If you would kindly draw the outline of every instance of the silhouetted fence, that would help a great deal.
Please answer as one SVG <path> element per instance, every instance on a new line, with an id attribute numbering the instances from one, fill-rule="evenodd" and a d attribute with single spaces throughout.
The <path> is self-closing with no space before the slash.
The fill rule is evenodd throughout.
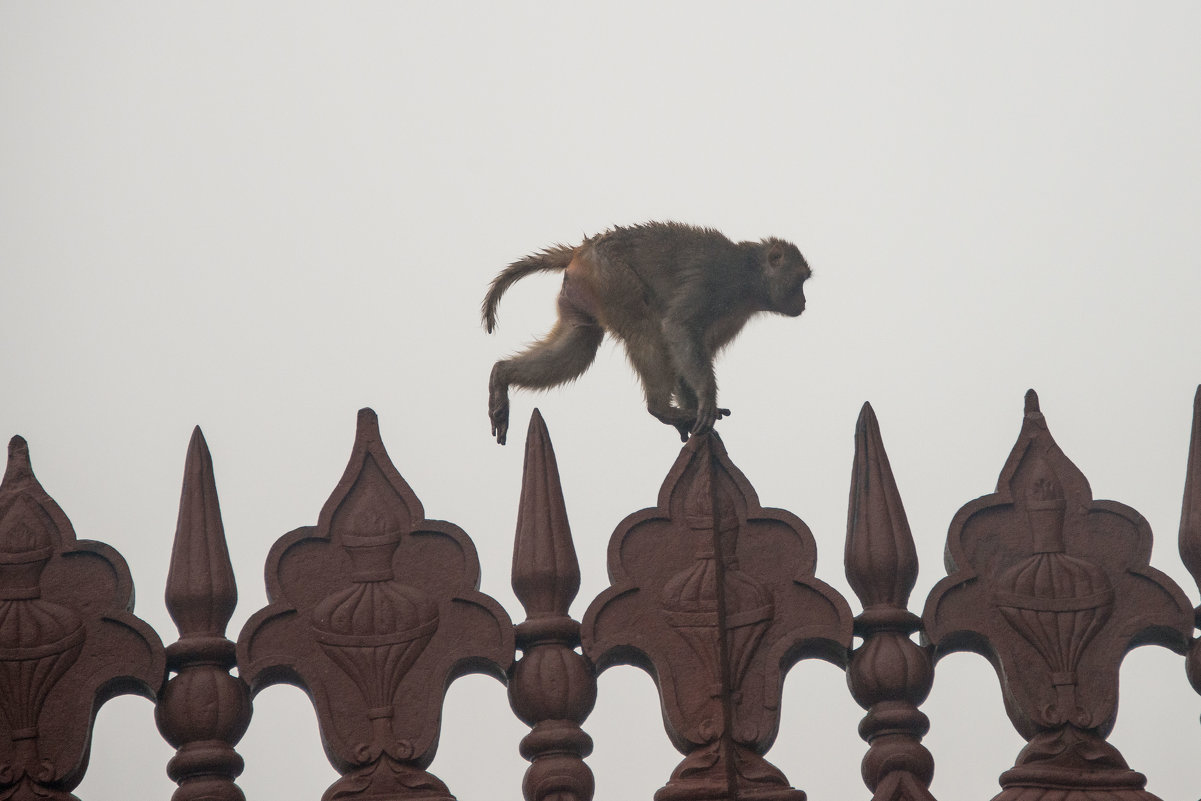
<path id="1" fill-rule="evenodd" d="M 266 560 L 268 605 L 249 618 L 235 645 L 224 634 L 237 599 L 207 447 L 198 428 L 189 447 L 166 599 L 180 638 L 168 647 L 132 610 L 133 585 L 123 557 L 103 543 L 78 540 L 67 517 L 34 477 L 25 440 L 14 436 L 0 493 L 0 800 L 69 799 L 84 773 L 95 710 L 114 694 L 137 693 L 155 700 L 158 727 L 177 753 L 167 766 L 179 801 L 236 801 L 243 761 L 234 749 L 250 722 L 253 693 L 278 682 L 302 686 L 314 702 L 327 756 L 340 775 L 324 799 L 454 799 L 444 784 L 426 770 L 434 756 L 445 689 L 457 675 L 485 671 L 507 681 L 512 709 L 531 729 L 518 748 L 531 763 L 522 788 L 530 801 L 584 801 L 594 794 L 585 721 L 597 698 L 597 672 L 619 663 L 647 669 L 658 687 L 667 733 L 684 757 L 656 797 L 659 801 L 801 801 L 805 797 L 764 757 L 778 732 L 783 678 L 798 660 L 814 656 L 846 668 L 851 695 L 867 712 L 858 729 L 868 744 L 862 774 L 876 801 L 928 800 L 934 760 L 921 741 L 929 722 L 919 708 L 931 689 L 937 659 L 967 649 L 985 655 L 998 670 L 1007 713 L 1027 744 L 1001 779 L 1003 801 L 1148 801 L 1145 781 L 1106 740 L 1116 718 L 1119 661 L 1133 646 L 1155 642 L 1183 655 L 1191 684 L 1201 693 L 1201 660 L 1192 605 L 1174 581 L 1150 566 L 1151 532 L 1143 516 L 1124 504 L 1093 500 L 1088 482 L 1056 444 L 1030 391 L 1020 434 L 992 493 L 962 506 L 949 528 L 946 577 L 933 588 L 920 616 L 907 608 L 918 570 L 914 546 L 872 410 L 865 404 L 857 426 L 845 555 L 846 575 L 863 609 L 856 617 L 839 592 L 815 578 L 816 545 L 807 525 L 790 512 L 764 507 L 715 434 L 695 437 L 683 449 L 660 489 L 658 506 L 631 514 L 614 530 L 608 552 L 611 586 L 592 601 L 580 623 L 567 614 L 581 580 L 549 436 L 537 411 L 529 428 L 511 579 L 527 618 L 515 626 L 499 603 L 479 591 L 479 566 L 473 542 L 455 524 L 425 519 L 422 504 L 389 460 L 372 410 L 361 410 L 350 462 L 314 524 L 278 539 Z M 1201 580 L 1201 387 L 1196 397 L 1179 549 L 1190 574 Z"/>

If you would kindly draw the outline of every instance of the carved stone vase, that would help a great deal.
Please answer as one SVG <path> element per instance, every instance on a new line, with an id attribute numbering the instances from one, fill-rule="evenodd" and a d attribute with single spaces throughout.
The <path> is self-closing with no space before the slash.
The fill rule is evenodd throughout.
<path id="1" fill-rule="evenodd" d="M 398 738 L 393 730 L 393 695 L 404 677 L 430 641 L 438 625 L 438 606 L 421 591 L 397 581 L 391 567 L 391 559 L 399 543 L 399 531 L 377 534 L 346 535 L 342 543 L 353 567 L 349 578 L 353 584 L 328 596 L 314 608 L 312 620 L 316 640 L 324 652 L 352 679 L 363 695 L 371 725 L 371 739 L 354 745 L 355 754 L 364 762 L 376 762 L 383 754 L 398 762 L 413 758 L 415 751 L 412 743 Z"/>
<path id="2" fill-rule="evenodd" d="M 86 636 L 81 618 L 69 608 L 42 598 L 40 583 L 41 576 L 54 551 L 49 531 L 36 524 L 37 517 L 26 502 L 14 504 L 0 521 L 0 711 L 11 728 L 12 752 L 8 757 L 0 757 L 0 785 L 28 785 L 27 779 L 43 785 L 54 780 L 54 763 L 40 756 L 38 751 L 39 721 L 47 695 L 79 657 Z"/>

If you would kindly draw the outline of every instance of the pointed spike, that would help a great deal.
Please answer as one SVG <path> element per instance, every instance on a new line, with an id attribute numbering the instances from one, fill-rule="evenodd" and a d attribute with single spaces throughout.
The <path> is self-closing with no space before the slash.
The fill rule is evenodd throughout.
<path id="1" fill-rule="evenodd" d="M 356 433 L 358 437 L 374 438 L 379 439 L 379 429 L 378 416 L 372 408 L 368 407 L 364 407 L 358 411 L 357 418 Z"/>
<path id="2" fill-rule="evenodd" d="M 539 411 L 535 408 L 529 424 L 512 566 L 512 586 L 529 617 L 548 615 L 567 615 L 571 603 L 579 589 L 580 573 L 569 526 L 557 463 L 546 425 Z"/>
<path id="3" fill-rule="evenodd" d="M 869 428 L 878 430 L 878 421 L 870 402 L 865 401 L 861 408 L 856 424 L 856 443 L 858 444 L 861 437 L 865 436 Z"/>
<path id="4" fill-rule="evenodd" d="M 1024 413 L 1028 415 L 1041 413 L 1038 396 L 1034 389 L 1028 389 L 1025 395 L 1024 402 Z"/>
<path id="5" fill-rule="evenodd" d="M 1192 424 L 1186 471 L 1178 544 L 1182 559 L 1193 578 L 1201 589 L 1201 386 L 1198 386 L 1194 399 Z"/>
<path id="6" fill-rule="evenodd" d="M 8 447 L 8 456 L 11 461 L 15 457 L 19 457 L 23 455 L 24 459 L 28 462 L 28 445 L 26 440 L 20 435 L 14 435 L 10 440 Z"/>
<path id="7" fill-rule="evenodd" d="M 875 413 L 870 404 L 864 403 L 856 426 L 855 449 L 849 506 L 845 561 L 847 579 L 865 608 L 882 605 L 905 608 L 916 579 L 918 566 L 915 546 L 882 439 Z"/>
<path id="8" fill-rule="evenodd" d="M 15 435 L 10 440 L 8 447 L 8 457 L 4 476 L 0 484 L 10 484 L 33 475 L 27 442 L 21 435 Z"/>
<path id="9" fill-rule="evenodd" d="M 235 581 L 226 543 L 215 484 L 211 455 L 201 429 L 197 425 L 192 434 L 185 463 L 177 527 L 173 546 L 165 596 L 167 608 L 182 636 L 195 635 L 219 636 L 223 634 L 236 605 L 237 597 Z"/>

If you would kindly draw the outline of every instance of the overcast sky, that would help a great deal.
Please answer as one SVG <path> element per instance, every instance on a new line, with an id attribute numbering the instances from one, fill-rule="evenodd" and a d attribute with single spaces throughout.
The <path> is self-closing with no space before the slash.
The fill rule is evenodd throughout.
<path id="1" fill-rule="evenodd" d="M 138 589 L 137 610 L 169 643 L 176 637 L 162 600 L 188 436 L 200 423 L 209 443 L 241 596 L 230 636 L 265 602 L 262 567 L 273 540 L 315 520 L 350 457 L 357 408 L 374 407 L 389 453 L 432 517 L 461 525 L 480 549 L 483 588 L 521 620 L 508 578 L 525 428 L 535 404 L 544 412 L 558 456 L 583 576 L 575 617 L 606 586 L 605 545 L 624 515 L 651 505 L 680 445 L 673 430 L 650 418 L 622 351 L 606 344 L 592 370 L 573 386 L 543 394 L 515 392 L 509 446 L 489 438 L 485 385 L 491 362 L 549 328 L 558 281 L 545 275 L 521 282 L 503 300 L 497 334 L 482 331 L 477 308 L 491 276 L 524 253 L 624 224 L 664 218 L 717 227 L 736 240 L 774 235 L 797 242 L 815 270 L 803 317 L 758 319 L 718 362 L 725 444 L 766 505 L 786 508 L 805 519 L 819 543 L 818 575 L 852 599 L 841 566 L 855 419 L 864 400 L 874 405 L 918 547 L 921 569 L 912 610 L 941 575 L 946 528 L 958 507 L 991 490 L 1020 429 L 1023 392 L 1035 387 L 1057 442 L 1090 480 L 1095 497 L 1123 501 L 1146 515 L 1157 538 L 1153 562 L 1198 599 L 1175 551 L 1193 392 L 1201 378 L 1201 11 L 1198 3 L 621 4 L 0 3 L 0 434 L 26 436 L 38 477 L 84 538 L 105 540 L 127 557 Z M 1192 801 L 1201 785 L 1201 700 L 1187 687 L 1181 658 L 1157 647 L 1127 656 L 1114 742 L 1164 801 Z M 941 662 L 927 711 L 939 799 L 989 799 L 1023 743 L 1004 716 L 996 676 L 982 657 L 964 653 Z M 859 710 L 834 666 L 804 662 L 787 680 L 780 737 L 769 758 L 815 800 L 861 797 Z M 495 679 L 471 676 L 452 685 L 435 772 L 463 799 L 520 798 L 523 733 Z M 679 760 L 663 732 L 651 680 L 630 667 L 604 673 L 591 719 L 598 799 L 649 799 Z M 275 687 L 257 697 L 240 783 L 251 799 L 317 799 L 335 776 L 320 750 L 313 711 L 299 690 Z M 168 758 L 145 699 L 121 698 L 102 709 L 83 800 L 169 797 Z"/>

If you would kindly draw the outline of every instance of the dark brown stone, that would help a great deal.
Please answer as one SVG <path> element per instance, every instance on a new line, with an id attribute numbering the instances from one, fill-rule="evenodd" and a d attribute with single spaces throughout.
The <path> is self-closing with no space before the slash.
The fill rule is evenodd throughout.
<path id="1" fill-rule="evenodd" d="M 592 741 L 580 726 L 595 705 L 597 690 L 595 673 L 589 661 L 574 649 L 580 644 L 580 625 L 567 614 L 578 589 L 580 577 L 554 454 L 542 415 L 535 409 L 529 428 L 514 549 L 512 576 L 513 589 L 526 610 L 527 620 L 517 625 L 517 640 L 524 653 L 511 672 L 509 691 L 512 708 L 533 730 L 521 741 L 521 754 L 533 762 L 522 783 L 526 801 L 590 801 L 594 790 L 593 774 L 583 760 L 592 750 Z"/>
<path id="2" fill-rule="evenodd" d="M 1179 532 L 1178 545 L 1182 560 L 1197 585 L 1201 589 L 1201 386 L 1199 386 L 1194 397 L 1193 417 Z M 1201 640 L 1194 639 L 1190 645 L 1186 663 L 1186 673 L 1193 688 L 1201 694 Z M 1201 605 L 1194 610 L 1194 625 L 1201 628 Z"/>
<path id="3" fill-rule="evenodd" d="M 168 667 L 177 674 L 168 681 L 156 709 L 156 720 L 163 736 L 178 752 L 168 765 L 168 775 L 180 785 L 172 801 L 244 801 L 244 795 L 234 782 L 245 764 L 234 748 L 245 732 L 251 717 L 250 693 L 244 681 L 229 674 L 236 663 L 235 645 L 224 634 L 238 599 L 225 538 L 209 450 L 199 428 L 194 429 L 186 459 L 179 514 L 166 590 L 166 605 L 181 634 L 178 641 L 167 647 Z"/>
<path id="4" fill-rule="evenodd" d="M 322 799 L 379 798 L 442 801 L 454 798 L 443 783 L 425 770 L 435 755 L 445 690 L 453 677 L 479 671 L 503 678 L 514 659 L 514 632 L 508 616 L 496 601 L 479 591 L 479 566 L 474 546 L 463 530 L 447 522 L 426 519 L 420 501 L 392 464 L 381 441 L 375 412 L 365 408 L 359 414 L 356 441 L 345 473 L 321 511 L 317 525 L 298 529 L 279 539 L 269 554 L 266 573 L 269 603 L 245 624 L 238 641 L 238 670 L 254 691 L 282 681 L 302 687 L 314 701 L 327 757 L 343 777 L 327 790 Z"/>
<path id="5" fill-rule="evenodd" d="M 74 800 L 71 790 L 79 784 L 86 768 L 95 714 L 103 702 L 119 694 L 133 693 L 153 699 L 165 680 L 165 654 L 160 639 L 146 623 L 133 615 L 133 583 L 125 560 L 107 544 L 77 539 L 69 519 L 34 477 L 25 440 L 18 436 L 9 443 L 6 472 L 0 486 L 0 798 L 9 801 Z"/>
<path id="6" fill-rule="evenodd" d="M 609 570 L 612 586 L 591 603 L 582 623 L 584 653 L 602 669 L 615 664 L 633 664 L 648 670 L 658 685 L 668 735 L 685 757 L 666 786 L 656 793 L 656 801 L 701 801 L 705 799 L 804 799 L 804 793 L 790 787 L 783 774 L 763 757 L 778 732 L 782 684 L 787 669 L 805 656 L 817 656 L 844 665 L 853 623 L 848 605 L 836 591 L 814 577 L 817 550 L 806 524 L 787 511 L 763 508 L 745 476 L 733 465 L 716 433 L 690 438 L 661 487 L 658 507 L 634 513 L 619 524 L 609 543 Z"/>
<path id="7" fill-rule="evenodd" d="M 934 801 L 928 789 L 934 770 L 933 757 L 920 741 L 929 728 L 929 720 L 918 708 L 930 691 L 934 677 L 930 649 L 915 644 L 909 636 L 920 628 L 921 620 L 907 610 L 908 599 L 917 577 L 918 565 L 914 542 L 871 405 L 864 404 L 856 428 L 845 556 L 846 577 L 865 608 L 855 620 L 855 630 L 865 642 L 853 652 L 846 677 L 853 697 L 868 712 L 858 729 L 870 746 L 862 765 L 863 779 L 878 801 Z"/>
<path id="8" fill-rule="evenodd" d="M 1184 594 L 1169 577 L 1149 566 L 1152 540 L 1148 522 L 1134 509 L 1113 501 L 1094 501 L 1088 482 L 1052 439 L 1034 391 L 1028 392 L 1022 430 L 993 492 L 962 507 L 952 522 L 947 541 L 948 576 L 933 589 L 925 607 L 924 624 L 938 656 L 957 650 L 973 650 L 988 657 L 998 672 L 1008 715 L 1028 744 L 1001 780 L 1003 790 L 996 801 L 1031 801 L 1083 790 L 1096 801 L 1149 801 L 1144 776 L 1129 769 L 1119 752 L 1105 740 L 1117 717 L 1118 669 L 1123 655 L 1137 644 L 1156 643 L 1183 653 L 1193 631 L 1193 610 Z"/>

